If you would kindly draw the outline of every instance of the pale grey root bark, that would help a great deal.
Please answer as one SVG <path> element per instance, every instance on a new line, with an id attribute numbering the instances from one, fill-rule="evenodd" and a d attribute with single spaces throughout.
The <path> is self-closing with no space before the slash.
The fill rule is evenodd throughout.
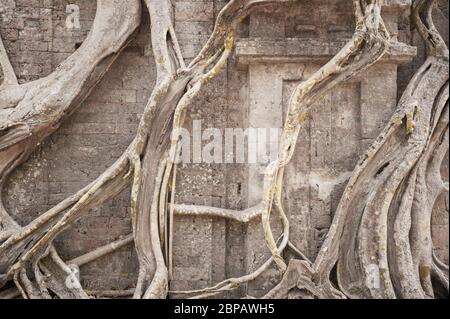
<path id="1" fill-rule="evenodd" d="M 176 131 L 182 125 L 185 112 L 204 84 L 223 68 L 232 50 L 236 27 L 251 11 L 264 5 L 268 11 L 278 4 L 295 0 L 230 0 L 217 17 L 213 33 L 196 58 L 188 66 L 184 62 L 173 25 L 171 0 L 146 0 L 145 4 L 150 13 L 152 49 L 157 68 L 155 88 L 144 110 L 135 139 L 114 164 L 90 184 L 22 228 L 10 218 L 0 201 L 0 298 L 13 298 L 19 295 L 25 298 L 87 298 L 91 296 L 108 297 L 165 298 L 170 294 L 181 294 L 201 298 L 219 294 L 255 279 L 273 263 L 285 275 L 281 281 L 265 298 L 284 298 L 292 295 L 305 298 L 417 298 L 436 297 L 436 291 L 448 293 L 448 267 L 435 257 L 431 240 L 431 209 L 438 196 L 449 187 L 441 179 L 439 169 L 448 147 L 448 50 L 432 23 L 431 11 L 434 1 L 415 0 L 412 19 L 427 45 L 428 58 L 411 81 L 388 125 L 357 165 L 338 207 L 327 238 L 316 260 L 311 261 L 289 241 L 289 221 L 284 212 L 281 198 L 284 168 L 292 158 L 301 127 L 312 104 L 333 88 L 377 62 L 394 42 L 390 38 L 380 14 L 381 0 L 353 0 L 356 25 L 353 37 L 337 55 L 295 89 L 290 100 L 277 160 L 266 167 L 262 202 L 241 212 L 218 208 L 176 204 L 172 201 L 175 193 L 176 159 L 179 148 Z M 55 131 L 89 93 L 117 56 L 139 24 L 140 1 L 98 1 L 97 17 L 90 34 L 81 48 L 48 77 L 19 86 L 1 41 L 0 60 L 5 80 L 0 89 L 0 186 L 4 184 L 9 173 L 23 161 L 43 139 Z M 230 278 L 209 288 L 195 291 L 170 291 L 173 220 L 178 215 L 212 216 L 233 219 L 243 223 L 259 217 L 271 257 L 255 272 L 239 278 Z M 131 183 L 132 234 L 70 261 L 62 262 L 52 244 L 56 236 L 93 207 L 118 194 Z M 135 290 L 86 292 L 76 280 L 68 286 L 66 280 L 73 277 L 73 270 L 133 242 L 140 262 Z M 276 241 L 271 230 L 270 217 L 273 206 L 282 222 L 284 235 Z M 368 268 L 377 265 L 381 275 L 380 288 L 368 286 Z M 285 260 L 281 254 L 286 249 L 291 249 L 300 259 Z M 1 289 L 12 280 L 17 288 Z M 330 280 L 335 268 L 337 283 Z"/>

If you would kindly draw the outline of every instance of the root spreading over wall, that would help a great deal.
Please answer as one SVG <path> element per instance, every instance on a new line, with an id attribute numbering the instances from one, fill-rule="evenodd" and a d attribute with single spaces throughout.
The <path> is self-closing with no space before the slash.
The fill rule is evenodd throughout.
<path id="1" fill-rule="evenodd" d="M 211 80 L 224 66 L 231 53 L 239 23 L 255 10 L 264 7 L 267 12 L 279 5 L 293 0 L 230 0 L 217 16 L 213 32 L 198 55 L 188 64 L 184 61 L 173 25 L 171 0 L 145 0 L 150 15 L 152 47 L 157 68 L 156 84 L 143 113 L 135 138 L 117 161 L 95 180 L 23 227 L 11 218 L 0 200 L 0 298 L 87 298 L 91 296 L 147 298 L 165 298 L 171 294 L 199 298 L 218 295 L 253 280 L 274 264 L 283 275 L 282 280 L 266 295 L 252 297 L 287 298 L 294 292 L 305 298 L 433 298 L 449 294 L 448 267 L 434 255 L 431 231 L 431 215 L 435 200 L 449 188 L 440 175 L 441 163 L 448 149 L 448 49 L 432 21 L 433 0 L 414 0 L 411 18 L 427 48 L 427 58 L 411 80 L 387 125 L 357 164 L 343 194 L 326 238 L 315 260 L 310 260 L 290 242 L 289 220 L 284 211 L 282 200 L 284 169 L 293 157 L 297 140 L 309 110 L 315 102 L 338 85 L 359 74 L 381 59 L 388 49 L 398 42 L 392 41 L 381 16 L 381 0 L 352 0 L 356 24 L 353 36 L 333 58 L 296 87 L 290 98 L 277 158 L 266 167 L 261 203 L 240 212 L 214 207 L 177 204 L 173 200 L 176 189 L 176 164 L 180 146 L 176 132 L 182 126 L 185 114 L 205 83 Z M 22 85 L 18 84 L 4 47 L 0 40 L 0 58 L 4 79 L 0 87 L 0 192 L 11 172 L 28 158 L 37 145 L 54 132 L 88 95 L 109 68 L 140 24 L 141 1 L 98 0 L 94 24 L 84 44 L 48 77 Z M 259 218 L 270 258 L 256 271 L 239 278 L 230 278 L 209 288 L 193 291 L 169 291 L 172 263 L 173 220 L 179 215 L 206 216 L 234 219 L 244 223 Z M 53 245 L 53 240 L 65 229 L 97 205 L 117 195 L 131 184 L 132 234 L 70 261 L 62 261 Z M 134 290 L 90 292 L 83 289 L 72 270 L 133 242 L 139 259 L 139 274 Z M 274 238 L 270 220 L 273 209 L 282 223 L 283 234 L 279 241 Z M 378 268 L 380 281 L 377 287 L 371 285 L 373 264 Z M 292 249 L 298 258 L 286 261 L 282 254 L 285 249 Z"/>

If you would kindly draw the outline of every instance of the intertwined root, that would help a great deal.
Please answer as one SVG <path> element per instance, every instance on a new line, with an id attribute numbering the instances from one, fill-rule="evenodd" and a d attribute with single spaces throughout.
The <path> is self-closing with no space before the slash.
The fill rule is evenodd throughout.
<path id="1" fill-rule="evenodd" d="M 169 291 L 172 247 L 172 230 L 174 215 L 202 215 L 236 219 L 236 212 L 217 208 L 173 204 L 176 174 L 176 157 L 179 151 L 177 130 L 183 125 L 184 114 L 205 83 L 215 76 L 225 65 L 231 52 L 237 24 L 257 7 L 280 4 L 291 0 L 231 0 L 218 15 L 213 33 L 197 57 L 187 66 L 183 60 L 171 18 L 170 0 L 146 0 L 152 23 L 152 46 L 157 67 L 157 82 L 143 114 L 135 139 L 117 161 L 92 183 L 48 211 L 25 227 L 19 227 L 0 204 L 0 289 L 12 280 L 24 298 L 88 298 L 90 294 L 83 290 L 74 274 L 80 266 L 134 241 L 139 261 L 139 274 L 133 298 L 166 298 L 168 293 L 185 294 L 199 298 L 211 296 L 234 289 L 258 277 L 273 263 L 284 275 L 281 281 L 265 298 L 301 297 L 306 298 L 396 298 L 433 297 L 437 285 L 448 293 L 448 268 L 433 255 L 430 223 L 433 204 L 442 191 L 448 190 L 439 175 L 439 168 L 448 147 L 448 50 L 432 23 L 431 12 L 434 1 L 416 0 L 412 17 L 427 46 L 428 58 L 411 81 L 389 123 L 357 165 L 343 195 L 326 239 L 315 261 L 310 261 L 289 242 L 289 221 L 284 212 L 281 198 L 284 168 L 292 158 L 301 127 L 312 104 L 337 85 L 358 74 L 378 61 L 392 43 L 380 14 L 381 4 L 379 0 L 353 0 L 356 25 L 353 37 L 336 56 L 295 89 L 290 100 L 277 160 L 269 164 L 266 169 L 261 203 L 238 214 L 241 223 L 260 217 L 265 240 L 272 256 L 258 270 L 243 277 L 228 279 L 212 287 L 195 291 Z M 52 244 L 56 236 L 93 207 L 120 193 L 128 184 L 132 185 L 131 195 L 132 235 L 68 262 L 60 259 Z M 12 170 L 27 158 L 39 141 L 53 132 L 60 123 L 85 94 L 73 90 L 72 79 L 63 72 L 50 76 L 51 81 L 67 81 L 68 89 L 62 104 L 44 100 L 42 104 L 54 111 L 53 124 L 50 129 L 38 121 L 37 129 L 19 121 L 0 126 L 1 186 Z M 126 4 L 133 7 L 135 15 L 124 15 L 114 41 L 104 34 L 105 49 L 97 54 L 89 51 L 84 55 L 98 57 L 84 73 L 88 75 L 103 58 L 109 63 L 102 63 L 104 73 L 138 24 L 139 0 Z M 27 94 L 34 97 L 32 87 L 16 85 L 0 45 L 0 62 L 8 80 L 0 88 L 0 103 L 6 100 L 8 119 L 19 119 Z M 279 242 L 274 239 L 270 223 L 271 211 L 274 207 L 282 222 L 283 234 Z M 303 260 L 286 261 L 281 255 L 288 246 Z M 101 25 L 104 1 L 98 1 L 97 24 Z M 15 289 L 0 292 L 0 297 L 18 296 Z M 130 291 L 97 293 L 110 296 L 129 295 Z M 113 1 L 117 13 L 122 12 L 123 1 Z M 74 64 L 84 56 L 82 49 L 73 55 Z M 95 22 L 93 30 L 87 41 L 98 36 Z M 335 268 L 337 283 L 330 279 Z"/>
<path id="2" fill-rule="evenodd" d="M 82 46 L 47 77 L 22 85 L 18 84 L 2 44 L 0 48 L 0 60 L 2 69 L 6 70 L 5 79 L 0 86 L 0 286 L 13 279 L 25 297 L 50 297 L 52 294 L 63 298 L 68 296 L 87 297 L 81 288 L 65 288 L 64 280 L 71 272 L 68 266 L 60 261 L 53 250 L 52 241 L 57 234 L 72 223 L 80 214 L 126 187 L 126 182 L 111 179 L 113 168 L 99 178 L 102 182 L 96 181 L 54 207 L 26 226 L 20 227 L 8 214 L 2 203 L 1 192 L 10 173 L 28 158 L 35 148 L 48 136 L 53 133 L 68 116 L 73 113 L 100 80 L 126 45 L 140 24 L 141 6 L 140 1 L 136 0 L 125 2 L 117 0 L 110 1 L 101 0 L 97 2 L 97 13 L 91 31 Z M 117 176 L 124 175 L 123 171 L 117 171 Z"/>

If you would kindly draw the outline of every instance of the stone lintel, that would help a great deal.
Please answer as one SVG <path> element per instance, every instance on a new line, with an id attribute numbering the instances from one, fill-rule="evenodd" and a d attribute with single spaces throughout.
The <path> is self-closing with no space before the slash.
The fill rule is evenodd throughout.
<path id="1" fill-rule="evenodd" d="M 302 38 L 283 38 L 275 39 L 253 38 L 243 38 L 236 41 L 236 52 L 235 50 L 237 64 L 239 68 L 244 69 L 251 63 L 296 63 L 315 62 L 322 63 L 327 61 L 337 54 L 342 47 L 344 47 L 347 41 L 343 40 L 326 42 L 322 40 Z M 417 48 L 395 41 L 381 61 L 384 62 L 399 64 L 411 62 L 416 55 Z"/>

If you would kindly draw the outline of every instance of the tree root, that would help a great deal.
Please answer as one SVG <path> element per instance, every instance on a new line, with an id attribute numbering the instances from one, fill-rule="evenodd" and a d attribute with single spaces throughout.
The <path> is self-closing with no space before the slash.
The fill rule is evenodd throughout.
<path id="1" fill-rule="evenodd" d="M 314 297 L 331 297 L 330 293 L 322 294 L 335 289 L 330 282 L 331 271 L 337 265 L 337 286 L 348 298 L 417 298 L 434 297 L 430 276 L 430 270 L 448 287 L 448 281 L 430 262 L 432 254 L 431 233 L 430 228 L 432 207 L 437 194 L 444 189 L 441 184 L 439 188 L 424 189 L 426 175 L 434 176 L 430 179 L 436 181 L 435 173 L 429 173 L 430 168 L 440 166 L 443 155 L 435 157 L 438 164 L 429 164 L 430 153 L 445 153 L 448 145 L 438 148 L 448 127 L 448 93 L 448 50 L 442 50 L 445 44 L 439 39 L 430 19 L 433 1 L 416 1 L 414 9 L 416 25 L 422 30 L 422 36 L 429 46 L 435 46 L 436 50 L 428 50 L 429 57 L 413 78 L 399 103 L 397 110 L 384 130 L 358 164 L 345 190 L 326 239 L 317 258 L 310 269 L 295 264 L 292 271 L 297 275 L 286 274 L 279 286 L 269 296 L 286 295 L 288 287 L 309 288 L 303 283 L 297 285 L 297 278 L 309 278 L 308 283 L 320 291 Z M 427 16 L 426 28 L 419 16 Z"/>
<path id="2" fill-rule="evenodd" d="M 389 35 L 380 14 L 380 0 L 353 0 L 356 26 L 352 39 L 327 63 L 295 89 L 291 97 L 283 130 L 278 158 L 266 167 L 261 204 L 240 212 L 226 209 L 174 204 L 176 163 L 180 147 L 177 132 L 182 125 L 186 111 L 205 83 L 214 77 L 226 64 L 232 49 L 236 26 L 257 7 L 283 3 L 289 0 L 230 0 L 219 13 L 211 36 L 195 59 L 186 67 L 173 26 L 170 0 L 145 0 L 152 22 L 152 46 L 157 68 L 157 83 L 143 113 L 135 139 L 117 161 L 92 183 L 48 211 L 25 227 L 20 227 L 7 213 L 0 201 L 0 288 L 12 279 L 24 298 L 87 298 L 91 295 L 107 297 L 166 298 L 168 294 L 194 295 L 193 298 L 205 298 L 232 290 L 258 277 L 274 263 L 284 276 L 280 283 L 263 298 L 299 297 L 306 298 L 422 298 L 435 296 L 433 280 L 448 290 L 448 266 L 444 265 L 433 255 L 431 237 L 431 210 L 438 196 L 449 188 L 439 176 L 440 166 L 448 147 L 448 50 L 433 24 L 431 13 L 434 1 L 416 0 L 413 9 L 413 20 L 427 46 L 428 59 L 415 75 L 406 89 L 390 122 L 357 165 L 342 197 L 326 239 L 315 261 L 310 261 L 289 241 L 289 221 L 284 211 L 281 198 L 284 168 L 292 158 L 301 127 L 312 104 L 337 85 L 360 73 L 380 59 L 391 44 Z M 20 86 L 15 82 L 4 48 L 0 44 L 0 62 L 5 75 L 5 83 L 0 88 L 0 114 L 5 120 L 0 122 L 0 190 L 10 172 L 26 159 L 39 142 L 56 130 L 59 125 L 79 104 L 107 69 L 138 25 L 139 1 L 127 2 L 128 14 L 120 15 L 120 27 L 115 34 L 110 34 L 112 27 L 102 28 L 108 19 L 102 16 L 104 1 L 98 0 L 98 18 L 85 44 L 54 73 L 46 79 Z M 239 278 L 230 278 L 209 288 L 189 291 L 168 291 L 171 276 L 173 224 L 174 215 L 188 215 L 226 218 L 245 223 L 260 216 L 266 244 L 271 254 L 270 258 L 254 272 Z M 66 263 L 61 260 L 52 244 L 56 236 L 93 207 L 118 194 L 131 182 L 131 214 L 133 235 L 95 250 Z M 75 275 L 78 266 L 97 259 L 133 241 L 138 255 L 139 273 L 134 291 L 106 292 L 85 292 Z M 270 222 L 273 207 L 283 224 L 281 242 L 275 241 Z M 57 104 L 45 89 L 52 89 L 52 83 L 65 83 Z M 304 260 L 291 260 L 288 265 L 281 254 L 288 247 Z M 98 66 L 100 77 L 87 84 L 86 79 Z M 0 296 L 13 297 L 18 293 L 10 289 L 0 292 Z M 30 107 L 29 100 L 42 97 L 40 104 Z M 73 86 L 73 82 L 84 84 L 74 91 L 63 89 Z M 122 1 L 113 1 L 113 5 L 121 13 Z M 336 268 L 337 283 L 329 279 Z M 100 41 L 101 45 L 91 48 L 90 41 Z M 109 30 L 102 37 L 98 40 L 99 30 Z M 88 64 L 82 59 L 84 55 L 91 57 Z M 44 115 L 49 116 L 44 121 L 35 121 Z"/>

